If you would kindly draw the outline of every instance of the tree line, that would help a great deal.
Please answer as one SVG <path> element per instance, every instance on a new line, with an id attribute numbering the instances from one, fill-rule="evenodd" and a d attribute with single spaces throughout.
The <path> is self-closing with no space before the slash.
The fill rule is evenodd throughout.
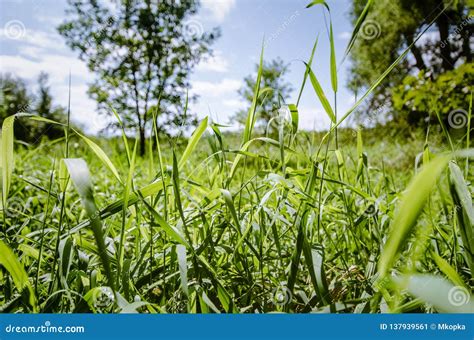
<path id="1" fill-rule="evenodd" d="M 212 56 L 212 44 L 222 35 L 218 27 L 206 31 L 193 19 L 200 9 L 200 2 L 196 0 L 166 1 L 138 0 L 118 0 L 110 4 L 94 0 L 69 0 L 65 20 L 57 29 L 70 48 L 79 53 L 79 57 L 96 76 L 87 93 L 97 102 L 97 114 L 111 115 L 113 110 L 117 112 L 126 131 L 138 135 L 141 156 L 146 152 L 145 142 L 154 120 L 162 133 L 194 124 L 196 120 L 194 114 L 187 109 L 197 98 L 188 94 L 190 85 L 189 77 L 196 65 L 201 61 Z M 350 54 L 350 77 L 348 86 L 356 95 L 372 84 L 383 71 L 396 59 L 403 48 L 410 46 L 410 54 L 400 66 L 386 78 L 384 83 L 367 102 L 361 118 L 379 111 L 379 107 L 386 107 L 391 119 L 408 121 L 412 124 L 419 124 L 432 116 L 432 111 L 438 111 L 446 117 L 454 110 L 466 110 L 469 106 L 469 96 L 472 92 L 473 68 L 471 48 L 473 41 L 472 7 L 464 0 L 453 1 L 435 0 L 369 0 L 370 9 Z M 39 78 L 36 104 L 32 108 L 33 97 L 28 92 L 24 82 L 9 75 L 2 75 L 3 102 L 1 106 L 0 119 L 23 110 L 22 106 L 47 118 L 61 120 L 65 109 L 53 105 L 47 81 L 47 75 L 43 74 Z M 259 124 L 266 132 L 269 128 L 268 123 L 288 100 L 293 90 L 292 86 L 284 79 L 289 65 L 278 58 L 263 65 L 262 76 L 262 87 L 273 89 L 259 100 L 258 110 Z M 51 126 L 29 127 L 18 124 L 17 138 L 32 141 L 43 135 L 53 138 L 58 135 L 58 129 Z M 244 85 L 239 92 L 243 101 L 250 104 L 255 84 L 255 73 L 244 78 Z M 350 15 L 354 24 L 367 4 L 367 0 L 353 0 Z M 233 120 L 241 123 L 247 113 L 243 110 L 234 114 Z M 434 24 L 421 40 L 414 43 L 418 36 L 430 22 Z M 111 123 L 110 128 L 118 128 L 119 122 Z"/>

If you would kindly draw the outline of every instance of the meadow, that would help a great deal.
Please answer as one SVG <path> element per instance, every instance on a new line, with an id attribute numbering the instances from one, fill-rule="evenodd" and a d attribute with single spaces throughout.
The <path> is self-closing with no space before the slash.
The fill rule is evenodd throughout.
<path id="1" fill-rule="evenodd" d="M 311 68 L 313 56 L 309 59 L 301 91 L 306 87 L 315 93 L 333 123 L 327 131 L 317 133 L 298 130 L 298 104 L 282 107 L 272 124 L 277 128 L 273 135 L 260 134 L 255 125 L 257 99 L 270 89 L 260 89 L 258 76 L 253 103 L 244 130 L 238 133 L 223 133 L 221 127 L 204 118 L 189 138 L 165 138 L 156 125 L 150 128 L 146 157 L 137 156 L 137 140 L 122 132 L 121 137 L 97 139 L 85 136 L 66 123 L 64 137 L 33 146 L 14 141 L 13 126 L 28 118 L 44 125 L 45 119 L 25 114 L 8 117 L 3 123 L 1 144 L 2 196 L 0 254 L 0 308 L 2 312 L 27 313 L 37 312 L 58 313 L 261 313 L 278 312 L 301 313 L 314 312 L 335 313 L 474 312 L 474 302 L 471 292 L 474 282 L 474 209 L 472 203 L 472 168 L 469 160 L 474 154 L 470 147 L 472 94 L 465 132 L 452 137 L 453 130 L 443 124 L 409 130 L 388 124 L 371 128 L 342 128 L 341 124 L 384 78 L 406 55 L 408 48 L 344 116 L 337 117 L 337 104 L 330 104 Z M 335 96 L 337 91 L 337 75 L 333 48 L 330 71 Z"/>

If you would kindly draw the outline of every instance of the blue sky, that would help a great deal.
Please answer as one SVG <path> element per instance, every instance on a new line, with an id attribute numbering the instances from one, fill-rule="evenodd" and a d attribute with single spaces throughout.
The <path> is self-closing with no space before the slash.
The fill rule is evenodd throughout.
<path id="1" fill-rule="evenodd" d="M 199 30 L 208 30 L 217 26 L 221 26 L 222 36 L 214 45 L 214 57 L 201 63 L 191 76 L 192 92 L 199 95 L 199 100 L 190 109 L 201 117 L 210 116 L 215 121 L 225 124 L 229 122 L 229 117 L 245 105 L 237 93 L 246 75 L 254 72 L 255 64 L 258 60 L 263 37 L 267 39 L 264 59 L 269 60 L 279 57 L 291 64 L 290 71 L 286 78 L 296 89 L 300 87 L 305 67 L 299 60 L 307 60 L 316 37 L 319 33 L 320 37 L 313 67 L 328 96 L 332 98 L 329 70 L 329 45 L 322 7 L 304 8 L 310 0 L 203 0 L 200 12 L 191 22 Z M 71 52 L 57 32 L 56 27 L 64 18 L 67 0 L 0 0 L 0 73 L 10 72 L 21 77 L 34 86 L 36 79 L 41 71 L 49 72 L 51 89 L 57 103 L 66 106 L 67 102 L 69 70 L 72 75 L 72 94 L 71 107 L 73 120 L 84 125 L 89 133 L 95 133 L 105 125 L 106 121 L 95 113 L 95 102 L 87 97 L 87 85 L 94 77 L 77 57 L 77 53 Z M 345 87 L 348 66 L 347 61 L 340 66 L 340 61 L 350 36 L 351 26 L 348 13 L 351 0 L 329 0 L 333 22 L 339 75 L 338 111 L 342 113 L 354 102 L 353 96 Z M 307 86 L 300 104 L 300 129 L 322 129 L 328 127 L 329 121 L 311 87 Z M 295 89 L 291 102 L 296 101 L 297 94 Z"/>

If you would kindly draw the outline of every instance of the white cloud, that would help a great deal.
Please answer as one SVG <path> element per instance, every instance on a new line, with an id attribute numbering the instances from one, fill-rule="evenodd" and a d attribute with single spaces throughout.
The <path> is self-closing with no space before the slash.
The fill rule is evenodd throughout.
<path id="1" fill-rule="evenodd" d="M 40 59 L 33 60 L 22 56 L 0 55 L 0 70 L 3 72 L 10 72 L 22 78 L 29 80 L 35 79 L 41 71 L 43 71 L 49 74 L 52 83 L 63 84 L 68 79 L 70 70 L 72 76 L 87 80 L 91 80 L 92 76 L 83 62 L 74 57 L 62 56 L 54 54 L 43 54 Z"/>
<path id="2" fill-rule="evenodd" d="M 350 39 L 352 34 L 350 33 L 352 32 L 345 31 L 344 32 L 340 32 L 337 36 L 339 39 L 344 40 L 348 40 Z"/>
<path id="3" fill-rule="evenodd" d="M 84 63 L 71 53 L 58 33 L 30 30 L 25 30 L 15 41 L 16 47 L 18 51 L 16 55 L 0 55 L 0 72 L 6 72 L 11 73 L 29 82 L 33 89 L 36 85 L 36 81 L 40 72 L 46 72 L 49 76 L 49 82 L 55 105 L 67 107 L 69 91 L 68 80 L 70 71 L 72 77 L 71 92 L 71 112 L 73 121 L 84 126 L 87 133 L 95 133 L 101 130 L 106 124 L 103 117 L 97 115 L 95 102 L 87 96 L 87 83 L 93 79 L 93 75 L 89 71 Z M 0 41 L 8 39 L 8 32 L 0 28 Z"/>
<path id="4" fill-rule="evenodd" d="M 66 47 L 65 43 L 59 34 L 51 33 L 43 31 L 32 30 L 26 29 L 23 32 L 20 26 L 17 31 L 9 30 L 6 28 L 0 28 L 0 40 L 4 40 L 8 39 L 13 35 L 17 44 L 26 44 L 29 46 L 34 46 L 39 47 L 45 49 L 52 49 L 56 50 L 61 49 L 65 49 Z"/>
<path id="5" fill-rule="evenodd" d="M 48 15 L 39 14 L 35 16 L 37 17 L 36 18 L 39 22 L 48 24 L 49 25 L 53 24 L 55 27 L 59 25 L 64 21 L 62 17 L 56 16 L 52 16 Z"/>
<path id="6" fill-rule="evenodd" d="M 218 72 L 222 73 L 228 71 L 229 64 L 228 60 L 224 58 L 221 51 L 215 51 L 213 56 L 204 60 L 198 64 L 197 69 L 199 71 L 207 71 Z"/>
<path id="7" fill-rule="evenodd" d="M 323 130 L 327 130 L 330 126 L 331 122 L 324 110 L 316 107 L 310 106 L 300 106 L 298 110 L 299 112 L 299 129 L 304 130 L 316 130 L 320 131 Z"/>
<path id="8" fill-rule="evenodd" d="M 237 90 L 243 85 L 243 81 L 229 78 L 224 78 L 215 82 L 209 81 L 198 81 L 196 80 L 192 82 L 192 93 L 199 95 L 197 103 L 193 104 L 191 109 L 201 118 L 209 116 L 214 120 L 212 121 L 222 124 L 228 124 L 231 116 L 235 114 L 239 110 L 243 108 L 245 104 L 238 100 Z"/>
<path id="9" fill-rule="evenodd" d="M 233 7 L 235 6 L 236 0 L 204 0 L 202 3 L 202 7 L 204 11 L 210 13 L 213 19 L 218 22 L 221 23 L 230 12 Z"/>
<path id="10" fill-rule="evenodd" d="M 209 97 L 220 97 L 224 95 L 234 94 L 242 85 L 242 81 L 233 79 L 225 78 L 217 82 L 203 81 L 196 81 L 192 82 L 192 87 L 193 91 L 192 92 L 202 96 Z"/>
<path id="11" fill-rule="evenodd" d="M 89 73 L 85 65 L 76 58 L 56 55 L 42 54 L 41 59 L 33 60 L 20 56 L 12 56 L 0 55 L 0 72 L 10 72 L 30 82 L 33 87 L 36 86 L 36 80 L 40 72 L 43 71 L 49 74 L 51 91 L 54 99 L 54 104 L 67 107 L 68 103 L 69 89 L 68 85 L 69 71 L 70 69 L 72 78 L 78 80 L 71 83 L 71 106 L 72 120 L 83 125 L 88 133 L 98 133 L 106 124 L 104 118 L 96 113 L 96 103 L 88 97 L 86 81 L 92 80 L 93 75 Z"/>
<path id="12" fill-rule="evenodd" d="M 240 108 L 245 106 L 245 103 L 241 100 L 234 99 L 230 99 L 222 101 L 223 105 L 228 106 L 226 107 Z"/>

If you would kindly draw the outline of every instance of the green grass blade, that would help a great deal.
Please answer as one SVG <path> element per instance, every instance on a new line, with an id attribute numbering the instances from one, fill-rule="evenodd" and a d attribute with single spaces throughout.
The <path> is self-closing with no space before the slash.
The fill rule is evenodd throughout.
<path id="1" fill-rule="evenodd" d="M 416 274 L 412 275 L 408 275 L 398 279 L 397 283 L 402 289 L 406 289 L 410 294 L 418 298 L 432 306 L 438 311 L 444 313 L 474 313 L 474 297 L 469 290 L 462 286 L 454 286 L 441 277 L 427 274 Z"/>
<path id="2" fill-rule="evenodd" d="M 109 257 L 107 250 L 99 212 L 96 206 L 93 194 L 93 189 L 89 169 L 86 163 L 83 159 L 72 158 L 62 160 L 65 162 L 71 178 L 81 198 L 84 207 L 89 218 L 90 223 L 98 249 L 99 254 L 109 285 L 113 290 L 114 285 L 113 274 L 111 270 Z"/>
<path id="3" fill-rule="evenodd" d="M 409 185 L 402 198 L 396 214 L 391 225 L 391 231 L 385 245 L 379 261 L 379 271 L 382 277 L 386 275 L 396 260 L 402 246 L 412 230 L 429 196 L 439 177 L 446 167 L 450 157 L 446 155 L 439 156 L 426 165 L 415 177 Z"/>
<path id="4" fill-rule="evenodd" d="M 307 67 L 311 83 L 312 83 L 313 88 L 321 103 L 323 107 L 331 121 L 335 124 L 336 122 L 336 118 L 333 110 L 316 76 L 309 65 L 305 63 L 306 67 Z"/>
<path id="5" fill-rule="evenodd" d="M 193 133 L 192 137 L 191 137 L 185 150 L 178 164 L 178 169 L 181 170 L 192 153 L 195 149 L 202 135 L 206 130 L 208 125 L 208 117 L 205 117 L 200 124 Z"/>
<path id="6" fill-rule="evenodd" d="M 299 119 L 299 115 L 297 106 L 294 104 L 290 104 L 288 105 L 290 112 L 291 116 L 292 128 L 292 133 L 294 134 L 298 131 Z"/>
<path id="7" fill-rule="evenodd" d="M 307 79 L 309 72 L 308 73 L 308 68 L 306 68 L 305 71 L 301 87 L 300 88 L 298 95 L 298 100 L 297 98 L 296 106 L 298 106 L 300 102 L 302 94 L 306 84 Z M 319 36 L 320 35 L 318 35 L 313 46 L 310 57 L 308 61 L 308 65 L 311 66 L 312 66 L 313 59 L 314 57 L 318 42 Z"/>
<path id="8" fill-rule="evenodd" d="M 88 138 L 80 133 L 73 129 L 73 130 L 77 135 L 83 139 L 93 152 L 97 155 L 100 160 L 112 173 L 118 181 L 122 184 L 123 184 L 122 180 L 116 168 L 110 159 L 107 155 L 98 145 Z"/>
<path id="9" fill-rule="evenodd" d="M 72 265 L 73 257 L 74 246 L 72 240 L 68 236 L 68 238 L 61 240 L 59 246 L 58 250 L 59 258 L 59 265 L 60 281 L 62 285 L 65 289 L 68 289 L 68 285 L 67 281 L 71 265 Z"/>
<path id="10" fill-rule="evenodd" d="M 314 0 L 305 7 L 308 8 L 312 7 L 316 5 L 321 5 L 325 6 L 329 11 L 329 6 L 327 4 L 325 0 Z"/>
<path id="11" fill-rule="evenodd" d="M 36 298 L 32 287 L 29 281 L 28 276 L 23 266 L 18 259 L 11 249 L 0 239 L 0 264 L 8 271 L 12 278 L 13 282 L 15 286 L 20 292 L 27 288 L 29 292 L 30 296 L 30 303 L 34 310 L 36 310 Z"/>
<path id="12" fill-rule="evenodd" d="M 189 247 L 188 243 L 187 242 L 181 232 L 174 227 L 169 225 L 163 217 L 152 207 L 141 197 L 139 197 L 142 201 L 142 202 L 148 210 L 153 216 L 153 220 L 160 226 L 167 235 L 171 239 L 179 244 L 181 244 L 187 247 Z"/>
<path id="13" fill-rule="evenodd" d="M 2 176 L 2 202 L 6 205 L 7 200 L 10 188 L 11 181 L 11 177 L 13 173 L 14 167 L 14 124 L 15 116 L 9 116 L 3 121 L 2 130 L 1 160 Z"/>
<path id="14" fill-rule="evenodd" d="M 349 54 L 354 44 L 361 27 L 367 16 L 369 12 L 371 5 L 372 7 L 373 0 L 368 0 L 368 1 L 361 14 L 358 18 L 355 25 L 350 39 L 345 52 L 344 58 Z"/>
<path id="15" fill-rule="evenodd" d="M 242 141 L 241 145 L 245 145 L 250 139 L 252 134 L 252 131 L 256 121 L 256 113 L 257 103 L 259 96 L 260 87 L 262 75 L 263 67 L 264 44 L 262 44 L 261 54 L 260 57 L 259 68 L 257 74 L 257 79 L 255 84 L 254 95 L 251 106 L 248 113 Z"/>
<path id="16" fill-rule="evenodd" d="M 471 271 L 471 274 L 474 279 L 474 209 L 471 194 L 463 176 L 462 171 L 454 162 L 450 162 L 449 166 L 451 195 L 455 204 L 455 209 L 459 224 L 459 228 L 467 263 Z"/>
<path id="17" fill-rule="evenodd" d="M 179 272 L 180 270 L 181 285 L 182 289 L 186 296 L 187 297 L 189 298 L 188 282 L 187 275 L 188 271 L 187 262 L 187 258 L 186 247 L 182 245 L 177 245 L 176 247 L 176 251 L 178 260 Z"/>
<path id="18" fill-rule="evenodd" d="M 137 138 L 134 145 L 133 152 L 131 156 L 130 164 L 126 182 L 123 194 L 123 201 L 121 225 L 119 243 L 117 253 L 119 264 L 119 276 L 121 275 L 120 271 L 123 265 L 124 257 L 124 252 L 125 236 L 127 221 L 127 209 L 131 191 L 133 190 L 133 178 L 135 170 L 135 165 L 138 143 L 139 139 Z M 119 277 L 116 278 L 119 279 Z"/>
<path id="19" fill-rule="evenodd" d="M 329 36 L 330 42 L 330 58 L 331 80 L 332 88 L 335 93 L 338 91 L 337 67 L 336 62 L 336 55 L 334 43 L 334 38 L 332 20 L 330 17 L 330 32 Z"/>
<path id="20" fill-rule="evenodd" d="M 240 222 L 235 208 L 234 203 L 232 196 L 232 195 L 228 190 L 222 189 L 221 188 L 222 197 L 223 195 L 226 204 L 231 214 L 231 216 L 234 221 L 236 229 L 240 232 L 241 230 Z"/>
<path id="21" fill-rule="evenodd" d="M 466 285 L 460 276 L 452 266 L 444 259 L 437 254 L 433 252 L 431 255 L 432 255 L 435 262 L 440 270 L 449 278 L 451 282 L 458 286 L 467 288 Z"/>

